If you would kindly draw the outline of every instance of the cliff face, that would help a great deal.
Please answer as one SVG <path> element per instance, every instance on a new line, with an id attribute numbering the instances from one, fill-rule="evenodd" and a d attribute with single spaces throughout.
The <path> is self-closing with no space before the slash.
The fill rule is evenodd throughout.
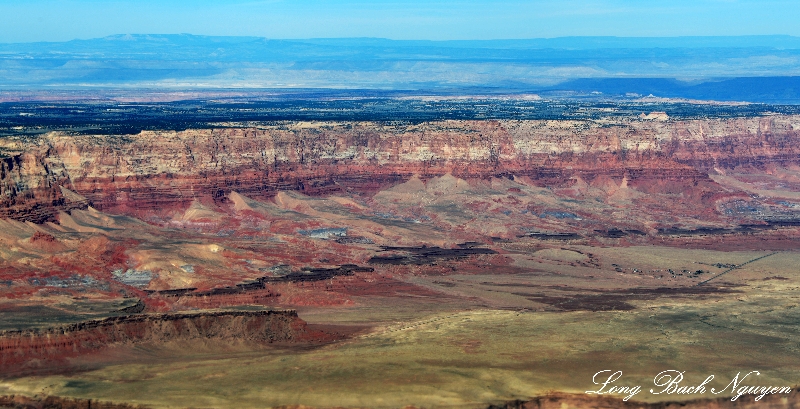
<path id="1" fill-rule="evenodd" d="M 137 343 L 160 343 L 176 340 L 206 339 L 239 340 L 261 343 L 331 340 L 330 334 L 308 329 L 306 323 L 298 317 L 295 311 L 220 311 L 212 312 L 169 314 L 139 314 L 78 323 L 63 327 L 34 330 L 8 331 L 0 333 L 0 367 L 12 371 L 32 360 L 44 361 L 69 357 L 115 345 Z"/>
<path id="2" fill-rule="evenodd" d="M 0 407 L 4 408 L 23 409 L 143 409 L 147 408 L 146 406 L 118 403 L 98 401 L 89 399 L 84 399 L 64 398 L 56 396 L 49 396 L 32 398 L 20 395 L 0 396 Z"/>
<path id="3" fill-rule="evenodd" d="M 50 158 L 53 154 L 48 148 L 47 144 L 36 143 L 24 145 L 25 151 L 11 156 L 0 158 L 0 217 L 37 222 L 48 220 L 56 211 L 84 207 L 85 203 L 74 202 L 67 199 L 59 187 L 69 182 L 69 176 L 63 167 L 59 169 L 49 166 Z"/>
<path id="4" fill-rule="evenodd" d="M 281 190 L 298 190 L 311 194 L 345 190 L 374 191 L 408 179 L 414 173 L 424 178 L 450 173 L 461 178 L 481 178 L 504 174 L 528 176 L 541 185 L 562 185 L 575 176 L 589 181 L 601 175 L 628 179 L 633 185 L 665 180 L 690 182 L 707 181 L 709 169 L 800 164 L 800 117 L 776 116 L 759 118 L 662 122 L 632 121 L 609 124 L 575 121 L 456 121 L 392 126 L 373 123 L 292 123 L 261 129 L 228 129 L 149 132 L 124 136 L 69 136 L 50 134 L 31 142 L 17 142 L 18 153 L 3 159 L 0 175 L 0 216 L 38 222 L 50 219 L 57 211 L 87 205 L 78 195 L 65 194 L 59 187 L 67 188 L 85 197 L 96 208 L 111 212 L 184 205 L 196 197 L 209 196 L 220 199 L 232 191 L 255 197 L 269 197 Z"/>
<path id="5" fill-rule="evenodd" d="M 767 395 L 756 402 L 754 395 L 745 395 L 734 401 L 729 397 L 710 398 L 676 402 L 666 402 L 648 403 L 633 401 L 623 401 L 620 397 L 606 396 L 599 397 L 583 394 L 554 393 L 527 401 L 513 401 L 500 405 L 490 405 L 487 409 L 549 409 L 572 408 L 611 408 L 634 409 L 755 409 L 775 409 L 796 408 L 800 399 L 798 393 L 800 389 L 795 388 L 788 394 Z"/>

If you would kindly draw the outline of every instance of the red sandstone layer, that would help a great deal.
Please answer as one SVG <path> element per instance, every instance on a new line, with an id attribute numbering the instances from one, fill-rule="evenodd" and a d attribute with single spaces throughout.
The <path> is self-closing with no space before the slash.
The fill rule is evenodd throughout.
<path id="1" fill-rule="evenodd" d="M 0 367 L 12 372 L 33 360 L 45 361 L 58 360 L 111 346 L 136 343 L 162 343 L 177 340 L 212 339 L 247 341 L 259 343 L 332 341 L 338 336 L 309 328 L 306 323 L 298 317 L 295 311 L 225 311 L 171 314 L 139 314 L 78 323 L 63 327 L 0 332 Z"/>
<path id="2" fill-rule="evenodd" d="M 603 396 L 599 397 L 585 394 L 554 393 L 532 399 L 528 401 L 512 401 L 502 405 L 490 405 L 488 409 L 562 409 L 566 408 L 595 409 L 744 409 L 787 409 L 800 407 L 800 388 L 796 388 L 787 394 L 781 394 L 767 395 L 758 400 L 754 400 L 760 395 L 743 395 L 734 401 L 729 397 L 707 398 L 676 402 L 664 402 L 648 403 L 633 401 L 624 401 L 619 397 Z"/>
<path id="3" fill-rule="evenodd" d="M 88 205 L 84 198 L 59 189 L 63 186 L 87 198 L 97 209 L 114 212 L 133 212 L 186 204 L 198 197 L 212 197 L 222 201 L 232 190 L 253 197 L 269 197 L 281 190 L 299 190 L 309 194 L 342 191 L 375 191 L 417 175 L 427 178 L 449 173 L 462 178 L 483 178 L 502 175 L 527 176 L 541 185 L 565 185 L 574 177 L 589 181 L 600 176 L 622 179 L 646 192 L 653 183 L 669 187 L 670 183 L 697 185 L 711 184 L 708 171 L 745 167 L 790 166 L 800 164 L 800 116 L 773 116 L 769 117 L 659 122 L 630 120 L 612 124 L 583 121 L 455 121 L 393 126 L 374 123 L 289 123 L 261 129 L 228 129 L 149 132 L 124 136 L 70 136 L 49 134 L 32 141 L 5 140 L 6 149 L 22 152 L 0 162 L 0 216 L 37 222 L 49 220 L 59 211 Z"/>
<path id="4" fill-rule="evenodd" d="M 88 399 L 81 399 L 65 398 L 54 396 L 39 397 L 33 398 L 18 395 L 16 396 L 13 395 L 9 396 L 0 396 L 0 408 L 27 409 L 145 409 L 145 406 L 120 403 L 105 402 Z"/>

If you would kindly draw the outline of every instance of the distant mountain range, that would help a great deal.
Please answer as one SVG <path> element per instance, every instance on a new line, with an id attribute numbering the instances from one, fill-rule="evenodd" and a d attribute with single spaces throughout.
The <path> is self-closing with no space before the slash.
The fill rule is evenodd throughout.
<path id="1" fill-rule="evenodd" d="M 0 44 L 0 91 L 21 90 L 105 88 L 208 89 L 233 88 L 315 88 L 409 90 L 444 92 L 528 92 L 566 96 L 647 96 L 712 100 L 781 103 L 800 103 L 800 37 L 776 36 L 644 38 L 588 37 L 518 40 L 468 41 L 399 41 L 370 38 L 275 40 L 253 37 L 215 37 L 184 35 L 118 35 L 97 39 L 62 42 Z"/>

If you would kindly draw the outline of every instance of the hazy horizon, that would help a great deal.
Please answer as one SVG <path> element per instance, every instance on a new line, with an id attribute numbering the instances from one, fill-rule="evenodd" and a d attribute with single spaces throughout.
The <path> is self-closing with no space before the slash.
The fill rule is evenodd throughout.
<path id="1" fill-rule="evenodd" d="M 508 38 L 467 38 L 445 39 L 408 39 L 372 36 L 326 37 L 305 37 L 289 38 L 249 35 L 211 35 L 185 32 L 179 33 L 141 32 L 120 32 L 102 36 L 61 40 L 23 41 L 0 41 L 3 45 L 18 45 L 42 43 L 63 43 L 98 40 L 120 40 L 147 37 L 191 37 L 211 39 L 236 40 L 316 41 L 358 40 L 367 41 L 372 40 L 405 43 L 491 43 L 504 42 L 515 43 L 535 41 L 544 42 L 554 42 L 553 48 L 563 48 L 564 42 L 575 41 L 588 41 L 579 48 L 595 48 L 599 46 L 620 47 L 631 45 L 620 43 L 626 41 L 652 41 L 656 46 L 659 41 L 672 41 L 689 42 L 682 45 L 691 48 L 700 46 L 719 47 L 744 46 L 759 46 L 779 48 L 784 48 L 788 45 L 792 48 L 800 48 L 800 35 L 778 34 L 730 35 L 640 36 L 588 35 L 579 35 Z M 737 43 L 724 43 L 729 40 L 735 40 Z M 644 42 L 636 46 L 645 46 Z"/>
<path id="2" fill-rule="evenodd" d="M 128 35 L 122 34 L 95 39 L 54 42 L 0 44 L 0 89 L 30 89 L 124 87 L 177 89 L 224 88 L 265 89 L 329 88 L 399 90 L 443 90 L 490 89 L 495 91 L 530 92 L 561 91 L 623 95 L 630 93 L 668 97 L 758 101 L 795 101 L 800 99 L 796 77 L 800 77 L 800 37 L 784 36 L 690 37 L 567 37 L 548 39 L 502 40 L 425 41 L 360 38 L 280 40 L 257 37 L 178 35 Z M 721 82 L 753 77 L 763 78 L 757 81 Z"/>
<path id="3" fill-rule="evenodd" d="M 8 43 L 99 38 L 118 33 L 194 33 L 199 35 L 250 36 L 287 39 L 372 37 L 402 40 L 425 39 L 434 40 L 548 38 L 572 36 L 604 36 L 649 37 L 743 35 L 800 35 L 794 16 L 800 15 L 800 3 L 786 0 L 677 0 L 664 4 L 631 0 L 510 0 L 496 1 L 474 0 L 378 0 L 369 2 L 356 0 L 241 0 L 225 1 L 203 0 L 119 0 L 108 2 L 93 0 L 33 0 L 24 2 L 0 2 L 0 15 L 9 16 L 0 28 L 0 43 Z"/>

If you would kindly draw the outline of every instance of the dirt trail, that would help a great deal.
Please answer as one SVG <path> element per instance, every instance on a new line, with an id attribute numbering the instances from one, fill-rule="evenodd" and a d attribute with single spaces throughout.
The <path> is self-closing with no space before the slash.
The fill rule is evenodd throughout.
<path id="1" fill-rule="evenodd" d="M 754 262 L 771 256 L 780 253 L 778 252 L 774 252 L 769 254 L 755 258 L 736 266 L 732 267 L 727 270 L 697 284 L 699 286 L 709 282 L 710 281 L 728 273 L 732 271 L 740 268 L 746 265 Z"/>

